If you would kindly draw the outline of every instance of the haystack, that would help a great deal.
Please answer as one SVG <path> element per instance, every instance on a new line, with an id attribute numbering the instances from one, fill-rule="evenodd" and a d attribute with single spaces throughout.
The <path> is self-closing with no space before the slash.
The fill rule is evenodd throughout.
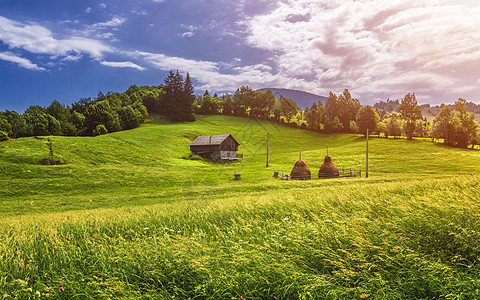
<path id="1" fill-rule="evenodd" d="M 338 178 L 339 176 L 339 171 L 337 167 L 333 162 L 331 156 L 327 155 L 324 159 L 324 162 L 320 168 L 318 175 L 319 178 Z"/>
<path id="2" fill-rule="evenodd" d="M 311 179 L 311 172 L 308 166 L 304 160 L 300 159 L 295 163 L 295 164 L 290 174 L 291 179 L 298 180 L 307 180 Z"/>

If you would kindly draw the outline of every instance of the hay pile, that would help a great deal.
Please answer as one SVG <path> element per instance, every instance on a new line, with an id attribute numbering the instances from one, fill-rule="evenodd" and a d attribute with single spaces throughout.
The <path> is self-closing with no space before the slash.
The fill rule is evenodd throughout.
<path id="1" fill-rule="evenodd" d="M 332 161 L 332 160 L 331 156 L 327 155 L 324 160 L 324 162 L 320 168 L 319 172 L 318 173 L 318 178 L 338 178 L 339 176 L 339 171 L 337 167 Z"/>
<path id="2" fill-rule="evenodd" d="M 311 172 L 308 166 L 304 160 L 300 159 L 295 163 L 295 164 L 290 174 L 291 179 L 298 180 L 307 180 L 311 179 Z"/>

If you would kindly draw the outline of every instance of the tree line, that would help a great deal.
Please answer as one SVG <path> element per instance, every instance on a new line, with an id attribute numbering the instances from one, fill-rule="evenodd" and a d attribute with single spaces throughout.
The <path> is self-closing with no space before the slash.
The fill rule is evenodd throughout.
<path id="1" fill-rule="evenodd" d="M 471 144 L 480 144 L 477 125 L 474 120 L 474 115 L 466 111 L 472 105 L 463 99 L 456 100 L 453 112 L 450 105 L 444 105 L 431 125 L 422 115 L 422 107 L 418 105 L 415 94 L 408 94 L 401 100 L 380 102 L 373 106 L 364 106 L 346 89 L 340 95 L 330 92 L 324 104 L 320 101 L 302 110 L 293 99 L 282 96 L 277 100 L 272 91 L 256 91 L 246 85 L 238 88 L 233 95 L 211 96 L 207 90 L 202 96 L 194 94 L 194 88 L 188 72 L 185 79 L 179 72 L 170 71 L 163 84 L 156 86 L 131 86 L 123 93 L 99 93 L 95 99 L 87 98 L 81 99 L 69 106 L 53 101 L 48 107 L 31 106 L 22 114 L 6 110 L 0 113 L 0 140 L 29 136 L 61 135 L 74 136 L 78 135 L 93 136 L 137 127 L 145 121 L 149 113 L 163 114 L 175 121 L 195 121 L 195 114 L 218 114 L 259 118 L 303 129 L 326 133 L 366 133 L 367 129 L 371 133 L 386 137 L 398 137 L 405 136 L 408 140 L 416 137 L 442 139 L 446 144 L 459 147 L 466 147 Z"/>
<path id="2" fill-rule="evenodd" d="M 442 105 L 440 110 L 432 124 L 422 115 L 422 106 L 418 105 L 415 94 L 410 92 L 400 100 L 381 102 L 371 106 L 362 106 L 357 98 L 352 97 L 351 93 L 346 88 L 340 95 L 330 92 L 324 104 L 320 101 L 302 110 L 292 99 L 281 96 L 277 101 L 270 90 L 263 92 L 253 90 L 246 86 L 241 86 L 233 95 L 213 96 L 207 91 L 201 96 L 197 96 L 193 105 L 195 114 L 220 114 L 260 118 L 304 129 L 326 133 L 359 133 L 366 134 L 367 128 L 370 133 L 385 137 L 405 137 L 410 140 L 416 137 L 443 140 L 445 144 L 458 147 L 463 147 L 480 144 L 480 140 L 478 136 L 478 127 L 474 119 L 474 114 L 467 112 L 467 108 L 472 108 L 472 103 L 460 98 L 454 105 Z M 450 109 L 454 106 L 455 112 Z"/>
<path id="3" fill-rule="evenodd" d="M 164 84 L 157 86 L 145 86 L 139 87 L 132 85 L 124 93 L 112 92 L 105 93 L 99 92 L 96 98 L 83 98 L 69 106 L 54 100 L 47 108 L 36 105 L 28 107 L 23 114 L 14 111 L 6 110 L 0 113 L 0 141 L 21 137 L 54 135 L 75 136 L 94 136 L 111 132 L 136 128 L 146 120 L 149 113 L 162 113 L 177 121 L 194 121 L 193 104 L 195 97 L 193 87 L 188 72 L 185 81 L 177 70 L 176 74 L 171 71 Z"/>

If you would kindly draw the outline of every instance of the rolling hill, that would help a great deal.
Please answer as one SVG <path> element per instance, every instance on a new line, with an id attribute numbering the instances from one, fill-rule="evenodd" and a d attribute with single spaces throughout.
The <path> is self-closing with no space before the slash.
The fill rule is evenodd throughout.
<path id="1" fill-rule="evenodd" d="M 314 176 L 322 164 L 327 148 L 336 166 L 363 170 L 365 161 L 365 138 L 361 136 L 323 134 L 291 128 L 260 120 L 227 116 L 199 116 L 196 122 L 174 123 L 160 116 L 151 116 L 150 121 L 136 129 L 92 137 L 53 137 L 55 157 L 65 161 L 66 165 L 44 166 L 39 161 L 49 153 L 44 139 L 24 138 L 0 144 L 0 290 L 5 299 L 34 299 L 48 297 L 55 299 L 398 299 L 478 298 L 480 286 L 479 241 L 480 237 L 480 204 L 478 197 L 480 158 L 477 151 L 451 148 L 429 142 L 383 139 L 370 139 L 369 178 L 343 178 L 327 180 L 289 181 L 272 178 L 274 171 L 289 173 L 300 153 Z M 231 133 L 240 143 L 239 152 L 245 156 L 239 162 L 218 164 L 189 155 L 189 145 L 197 135 Z M 270 167 L 266 168 L 266 133 L 270 133 Z M 242 180 L 234 180 L 234 174 L 241 174 Z"/>
<path id="2" fill-rule="evenodd" d="M 306 107 L 310 107 L 314 103 L 318 103 L 320 100 L 324 105 L 327 97 L 321 96 L 306 92 L 297 90 L 286 89 L 278 88 L 263 88 L 258 91 L 266 92 L 266 90 L 271 90 L 274 94 L 277 100 L 282 96 L 293 99 L 303 110 Z"/>

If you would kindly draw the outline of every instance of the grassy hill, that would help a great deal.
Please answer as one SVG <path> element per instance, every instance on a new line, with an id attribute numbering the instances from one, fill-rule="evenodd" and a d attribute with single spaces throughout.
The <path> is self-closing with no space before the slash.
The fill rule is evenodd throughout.
<path id="1" fill-rule="evenodd" d="M 134 130 L 93 137 L 53 137 L 56 158 L 66 161 L 66 165 L 44 166 L 39 161 L 49 153 L 44 140 L 25 138 L 0 145 L 0 292 L 15 298 L 31 298 L 48 295 L 60 298 L 200 298 L 204 299 L 319 298 L 476 298 L 480 287 L 479 256 L 480 225 L 479 185 L 480 155 L 477 151 L 449 148 L 428 142 L 378 139 L 370 139 L 369 178 L 346 178 L 329 180 L 287 181 L 272 178 L 273 170 L 289 173 L 300 152 L 315 175 L 322 163 L 327 147 L 337 166 L 365 170 L 365 138 L 351 135 L 327 135 L 294 129 L 252 119 L 218 116 L 202 116 L 194 123 L 172 123 L 155 115 L 150 122 Z M 227 164 L 189 159 L 189 144 L 197 135 L 231 133 L 240 143 L 241 161 Z M 266 169 L 266 132 L 270 133 L 270 167 Z M 242 174 L 242 181 L 233 181 L 233 174 Z"/>

